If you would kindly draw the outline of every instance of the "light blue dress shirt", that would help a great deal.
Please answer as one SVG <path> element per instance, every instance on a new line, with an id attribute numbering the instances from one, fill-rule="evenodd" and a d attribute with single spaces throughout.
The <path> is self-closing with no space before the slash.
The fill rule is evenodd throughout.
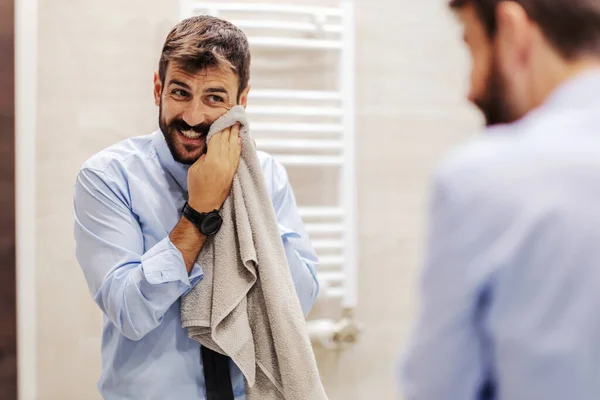
<path id="1" fill-rule="evenodd" d="M 516 123 L 489 129 L 486 134 L 455 150 L 441 165 L 436 174 L 426 263 L 421 282 L 421 309 L 401 370 L 401 381 L 407 400 L 471 400 L 484 398 L 506 400 L 600 400 L 600 69 L 581 75 L 567 82 L 554 92 L 546 103 Z"/>
<path id="2" fill-rule="evenodd" d="M 185 400 L 206 399 L 200 344 L 188 338 L 186 330 L 181 327 L 180 298 L 203 278 L 202 267 L 196 263 L 188 276 L 183 257 L 167 236 L 180 220 L 180 212 L 187 198 L 187 167 L 174 161 L 161 131 L 153 134 L 126 140 L 99 153 L 85 163 L 77 178 L 74 198 L 76 255 L 94 299 L 104 314 L 102 345 L 103 374 L 98 384 L 102 396 L 108 400 Z M 308 313 L 319 291 L 315 273 L 317 258 L 303 227 L 285 169 L 266 153 L 258 152 L 268 190 L 272 199 L 293 281 L 304 313 Z M 231 362 L 232 383 L 236 399 L 244 399 L 244 379 L 238 368 Z"/>

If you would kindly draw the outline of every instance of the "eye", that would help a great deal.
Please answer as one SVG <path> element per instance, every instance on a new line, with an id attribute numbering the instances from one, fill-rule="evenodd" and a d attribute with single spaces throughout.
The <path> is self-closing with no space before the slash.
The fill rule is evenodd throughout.
<path id="1" fill-rule="evenodd" d="M 187 92 L 185 90 L 179 89 L 173 89 L 171 93 L 177 97 L 185 98 L 189 96 Z"/>
<path id="2" fill-rule="evenodd" d="M 211 104 L 218 104 L 223 102 L 224 100 L 223 98 L 217 95 L 209 95 L 207 98 L 208 102 Z"/>

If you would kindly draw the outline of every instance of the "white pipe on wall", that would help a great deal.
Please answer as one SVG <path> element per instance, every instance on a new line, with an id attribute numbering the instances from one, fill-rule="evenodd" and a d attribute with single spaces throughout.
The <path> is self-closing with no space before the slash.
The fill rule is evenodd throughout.
<path id="1" fill-rule="evenodd" d="M 217 9 L 223 11 L 263 12 L 270 13 L 301 14 L 306 14 L 321 15 L 327 17 L 338 17 L 342 15 L 338 8 L 331 8 L 288 5 L 282 5 L 274 3 L 266 3 L 262 4 L 258 3 L 244 3 L 208 2 L 206 3 L 200 2 L 192 5 L 191 10 L 196 10 Z"/>
<path id="2" fill-rule="evenodd" d="M 342 266 L 344 263 L 344 258 L 341 256 L 321 256 L 323 257 L 319 257 L 319 267 L 323 267 Z"/>
<path id="3" fill-rule="evenodd" d="M 338 117 L 342 116 L 342 109 L 335 107 L 321 107 L 299 106 L 263 106 L 259 105 L 257 106 L 248 106 L 246 110 L 248 114 L 261 115 L 270 115 L 301 116 L 315 116 Z"/>
<path id="4" fill-rule="evenodd" d="M 340 124 L 335 124 L 301 123 L 281 123 L 257 122 L 251 125 L 253 132 L 275 132 L 279 134 L 292 133 L 296 133 L 300 132 L 305 133 L 339 133 L 343 131 L 343 126 Z"/>
<path id="5" fill-rule="evenodd" d="M 347 212 L 345 216 L 344 242 L 345 242 L 344 252 L 346 280 L 344 282 L 344 297 L 342 303 L 343 308 L 353 309 L 357 306 L 358 298 L 357 278 L 358 272 L 358 243 L 356 231 L 356 191 L 354 182 L 356 182 L 355 133 L 354 83 L 355 75 L 355 38 L 354 5 L 352 0 L 342 0 L 341 4 L 344 16 L 343 21 L 344 26 L 342 39 L 343 43 L 340 66 L 341 74 L 340 86 L 342 93 L 343 120 L 345 145 L 342 182 L 344 182 L 341 192 L 341 203 Z"/>
<path id="6" fill-rule="evenodd" d="M 247 29 L 266 29 L 290 31 L 309 32 L 313 32 L 321 30 L 324 32 L 333 33 L 339 33 L 342 31 L 342 27 L 337 24 L 324 24 L 321 28 L 317 23 L 305 22 L 279 21 L 258 20 L 231 20 L 229 21 L 242 30 Z"/>
<path id="7" fill-rule="evenodd" d="M 264 150 L 269 150 L 269 151 L 282 149 L 291 150 L 342 150 L 342 143 L 338 140 L 326 140 L 296 139 L 256 139 L 255 141 L 258 148 Z"/>
<path id="8" fill-rule="evenodd" d="M 343 44 L 339 41 L 331 40 L 303 39 L 268 37 L 255 37 L 249 36 L 248 41 L 251 46 L 269 47 L 273 48 L 282 47 L 287 48 L 310 49 L 322 49 L 326 50 L 331 49 L 340 49 Z"/>
<path id="9" fill-rule="evenodd" d="M 323 234 L 332 233 L 343 233 L 343 228 L 342 224 L 338 223 L 305 223 L 304 225 L 305 229 L 309 235 Z"/>
<path id="10" fill-rule="evenodd" d="M 35 262 L 36 232 L 35 217 L 36 211 L 35 188 L 37 96 L 37 35 L 38 7 L 37 0 L 17 0 L 15 4 L 15 102 L 16 109 L 15 122 L 16 214 L 16 262 L 17 318 L 18 396 L 19 400 L 37 400 L 37 394 L 36 285 Z"/>
<path id="11" fill-rule="evenodd" d="M 334 339 L 336 332 L 337 327 L 336 325 L 336 321 L 329 319 L 321 319 L 315 320 L 307 321 L 306 326 L 308 332 L 311 339 L 314 343 L 318 343 L 326 349 L 331 349 L 337 347 Z"/>
<path id="12" fill-rule="evenodd" d="M 311 242 L 314 249 L 317 250 L 332 250 L 343 249 L 344 247 L 344 242 L 341 240 L 321 239 L 323 240 L 314 240 Z"/>
<path id="13" fill-rule="evenodd" d="M 345 215 L 344 210 L 338 207 L 300 207 L 299 212 L 302 218 L 325 218 L 330 219 L 343 217 Z"/>
<path id="14" fill-rule="evenodd" d="M 342 158 L 337 156 L 315 156 L 305 155 L 307 156 L 299 155 L 273 155 L 276 160 L 285 166 L 334 166 L 341 165 L 343 162 Z"/>
<path id="15" fill-rule="evenodd" d="M 264 89 L 257 89 L 249 91 L 249 97 L 253 99 L 255 98 L 266 99 L 279 99 L 292 100 L 290 99 L 299 100 L 332 100 L 337 101 L 341 100 L 341 96 L 339 92 L 323 91 L 297 90 Z"/>

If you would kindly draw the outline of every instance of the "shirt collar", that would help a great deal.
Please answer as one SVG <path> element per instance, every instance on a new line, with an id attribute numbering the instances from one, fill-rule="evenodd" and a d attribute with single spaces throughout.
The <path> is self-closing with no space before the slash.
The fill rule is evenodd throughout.
<path id="1" fill-rule="evenodd" d="M 153 141 L 160 164 L 176 181 L 180 185 L 184 192 L 188 192 L 187 180 L 188 170 L 190 166 L 177 162 L 173 157 L 162 131 L 160 129 L 153 133 Z"/>

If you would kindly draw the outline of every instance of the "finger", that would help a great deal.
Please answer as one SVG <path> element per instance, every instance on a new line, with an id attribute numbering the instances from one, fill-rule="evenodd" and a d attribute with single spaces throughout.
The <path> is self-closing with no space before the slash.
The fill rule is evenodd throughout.
<path id="1" fill-rule="evenodd" d="M 220 154 L 222 145 L 221 140 L 222 131 L 212 136 L 211 140 L 208 142 L 207 149 L 207 157 L 213 158 L 214 157 L 218 157 Z"/>
<path id="2" fill-rule="evenodd" d="M 226 160 L 227 155 L 228 157 L 229 149 L 229 140 L 231 132 L 231 127 L 224 129 L 222 133 L 221 140 L 220 156 Z"/>
<path id="3" fill-rule="evenodd" d="M 235 156 L 239 149 L 239 140 L 240 138 L 239 133 L 240 129 L 240 125 L 241 124 L 237 123 L 233 126 L 232 127 L 229 142 L 229 157 L 232 162 L 235 160 Z"/>
<path id="4" fill-rule="evenodd" d="M 242 143 L 241 138 L 240 138 L 234 147 L 236 149 L 233 155 L 232 166 L 233 164 L 234 171 L 237 171 L 239 164 L 241 156 Z"/>
<path id="5" fill-rule="evenodd" d="M 235 150 L 234 151 L 232 155 L 231 161 L 234 171 L 237 171 L 239 164 L 241 156 L 242 144 L 242 139 L 243 138 L 239 137 L 237 143 L 233 146 Z"/>

